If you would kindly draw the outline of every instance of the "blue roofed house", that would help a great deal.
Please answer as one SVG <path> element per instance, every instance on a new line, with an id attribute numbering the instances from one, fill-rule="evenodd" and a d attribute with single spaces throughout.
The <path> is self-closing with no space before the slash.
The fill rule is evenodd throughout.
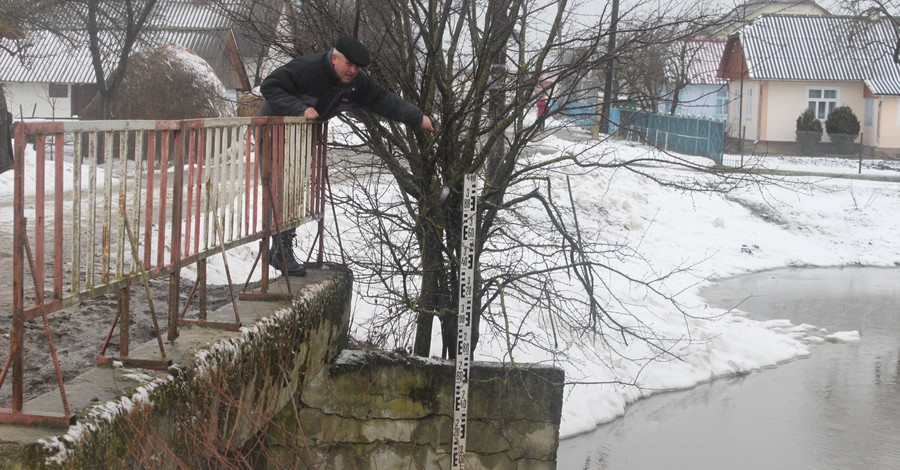
<path id="1" fill-rule="evenodd" d="M 767 144 L 772 152 L 794 143 L 797 117 L 807 108 L 812 109 L 823 123 L 830 111 L 839 106 L 848 105 L 860 120 L 863 144 L 873 149 L 873 154 L 882 157 L 900 157 L 900 67 L 894 55 L 898 37 L 891 19 L 878 17 L 761 16 L 729 37 L 720 62 L 719 76 L 729 80 L 729 93 L 733 98 L 729 106 L 729 136 Z"/>
<path id="2" fill-rule="evenodd" d="M 79 30 L 68 31 L 66 41 L 46 31 L 30 30 L 16 45 L 25 45 L 24 54 L 13 55 L 0 46 L 0 82 L 4 87 L 9 110 L 17 118 L 62 119 L 77 118 L 96 93 L 96 83 L 84 32 Z M 155 48 L 165 44 L 177 44 L 189 48 L 209 64 L 223 83 L 230 96 L 235 101 L 240 93 L 252 87 L 246 71 L 247 56 L 261 55 L 249 50 L 253 45 L 240 41 L 230 20 L 194 0 L 161 0 L 157 6 L 157 12 L 137 46 L 135 52 L 147 48 Z"/>
<path id="3" fill-rule="evenodd" d="M 667 47 L 665 57 L 665 74 L 667 81 L 662 87 L 662 95 L 658 103 L 657 113 L 697 117 L 709 119 L 725 119 L 727 115 L 728 91 L 727 80 L 717 76 L 718 67 L 726 42 L 713 40 L 676 41 Z"/>

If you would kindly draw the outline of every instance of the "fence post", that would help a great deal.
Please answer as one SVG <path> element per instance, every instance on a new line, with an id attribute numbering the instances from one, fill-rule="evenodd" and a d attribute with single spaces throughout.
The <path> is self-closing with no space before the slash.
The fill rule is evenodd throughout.
<path id="1" fill-rule="evenodd" d="M 740 151 L 740 166 L 743 167 L 744 165 L 744 143 L 746 132 L 746 126 L 742 126 L 741 130 L 741 134 L 739 143 Z"/>
<path id="2" fill-rule="evenodd" d="M 859 159 L 858 174 L 860 174 L 861 176 L 862 170 L 863 159 L 864 147 L 864 133 L 860 133 L 860 138 L 859 136 L 860 142 L 858 148 Z"/>

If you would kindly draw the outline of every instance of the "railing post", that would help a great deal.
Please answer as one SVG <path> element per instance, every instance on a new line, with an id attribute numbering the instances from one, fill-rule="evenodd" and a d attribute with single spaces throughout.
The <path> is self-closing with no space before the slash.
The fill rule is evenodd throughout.
<path id="1" fill-rule="evenodd" d="M 266 293 L 268 288 L 269 276 L 269 249 L 270 239 L 274 238 L 272 227 L 272 221 L 275 203 L 271 197 L 274 193 L 272 186 L 272 161 L 271 157 L 273 153 L 272 124 L 267 122 L 259 128 L 259 143 L 257 147 L 257 159 L 261 159 L 262 165 L 262 229 L 264 234 L 260 242 L 260 255 L 262 259 L 261 284 L 261 292 Z"/>
<path id="2" fill-rule="evenodd" d="M 169 292 L 167 334 L 168 341 L 173 342 L 178 336 L 178 308 L 180 304 L 180 265 L 182 245 L 182 212 L 184 200 L 183 194 L 184 188 L 184 141 L 186 128 L 183 123 L 175 132 L 175 152 L 173 164 L 173 183 L 172 196 L 171 239 L 170 243 L 171 251 L 170 261 L 172 268 L 169 278 Z"/>
<path id="3" fill-rule="evenodd" d="M 10 338 L 10 353 L 13 385 L 12 394 L 12 412 L 21 412 L 23 408 L 23 395 L 24 390 L 23 377 L 24 325 L 24 248 L 26 232 L 24 209 L 24 165 L 26 137 L 23 123 L 17 123 L 14 127 L 15 142 L 14 171 L 14 220 L 13 261 L 13 314 Z"/>
<path id="4" fill-rule="evenodd" d="M 318 185 L 318 205 L 317 209 L 319 217 L 318 231 L 319 247 L 316 262 L 316 267 L 321 268 L 324 263 L 324 238 L 325 226 L 326 198 L 326 188 L 325 179 L 327 176 L 327 122 L 322 124 L 318 130 L 317 137 L 317 145 L 319 149 L 317 153 L 317 158 L 319 166 L 319 170 L 317 175 Z"/>
<path id="5" fill-rule="evenodd" d="M 198 291 L 199 313 L 199 320 L 207 320 L 208 297 L 207 286 L 207 261 L 205 258 L 198 261 L 197 266 L 197 279 Z"/>
<path id="6" fill-rule="evenodd" d="M 118 292 L 119 325 L 119 356 L 126 359 L 130 353 L 130 339 L 129 335 L 130 329 L 130 282 Z"/>

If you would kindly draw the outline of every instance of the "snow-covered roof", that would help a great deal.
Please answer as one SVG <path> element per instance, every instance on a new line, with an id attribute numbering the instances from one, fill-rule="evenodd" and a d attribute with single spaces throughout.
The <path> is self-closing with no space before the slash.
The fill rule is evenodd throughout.
<path id="1" fill-rule="evenodd" d="M 871 19 L 855 17 L 773 16 L 762 16 L 737 33 L 750 78 L 761 79 L 816 81 L 864 81 L 875 95 L 900 95 L 900 65 L 893 61 L 893 51 L 897 41 L 890 19 Z"/>
<path id="2" fill-rule="evenodd" d="M 166 0 L 159 2 L 156 14 L 151 22 L 151 29 L 181 29 L 194 30 L 230 28 L 230 20 L 211 8 L 195 0 Z"/>

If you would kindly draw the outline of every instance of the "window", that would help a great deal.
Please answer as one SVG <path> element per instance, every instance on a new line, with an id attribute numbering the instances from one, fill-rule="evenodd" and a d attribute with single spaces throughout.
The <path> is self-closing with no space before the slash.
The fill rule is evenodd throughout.
<path id="1" fill-rule="evenodd" d="M 864 125 L 866 126 L 870 126 L 874 125 L 875 105 L 875 98 L 865 98 Z"/>
<path id="2" fill-rule="evenodd" d="M 68 85 L 64 84 L 52 84 L 52 82 L 49 86 L 49 98 L 68 98 Z"/>
<path id="3" fill-rule="evenodd" d="M 808 108 L 813 111 L 817 118 L 822 121 L 826 120 L 829 113 L 837 107 L 838 97 L 838 90 L 834 88 L 808 88 Z"/>
<path id="4" fill-rule="evenodd" d="M 714 117 L 723 119 L 727 117 L 728 95 L 728 91 L 727 87 L 723 87 L 718 90 L 715 97 L 715 108 Z"/>

